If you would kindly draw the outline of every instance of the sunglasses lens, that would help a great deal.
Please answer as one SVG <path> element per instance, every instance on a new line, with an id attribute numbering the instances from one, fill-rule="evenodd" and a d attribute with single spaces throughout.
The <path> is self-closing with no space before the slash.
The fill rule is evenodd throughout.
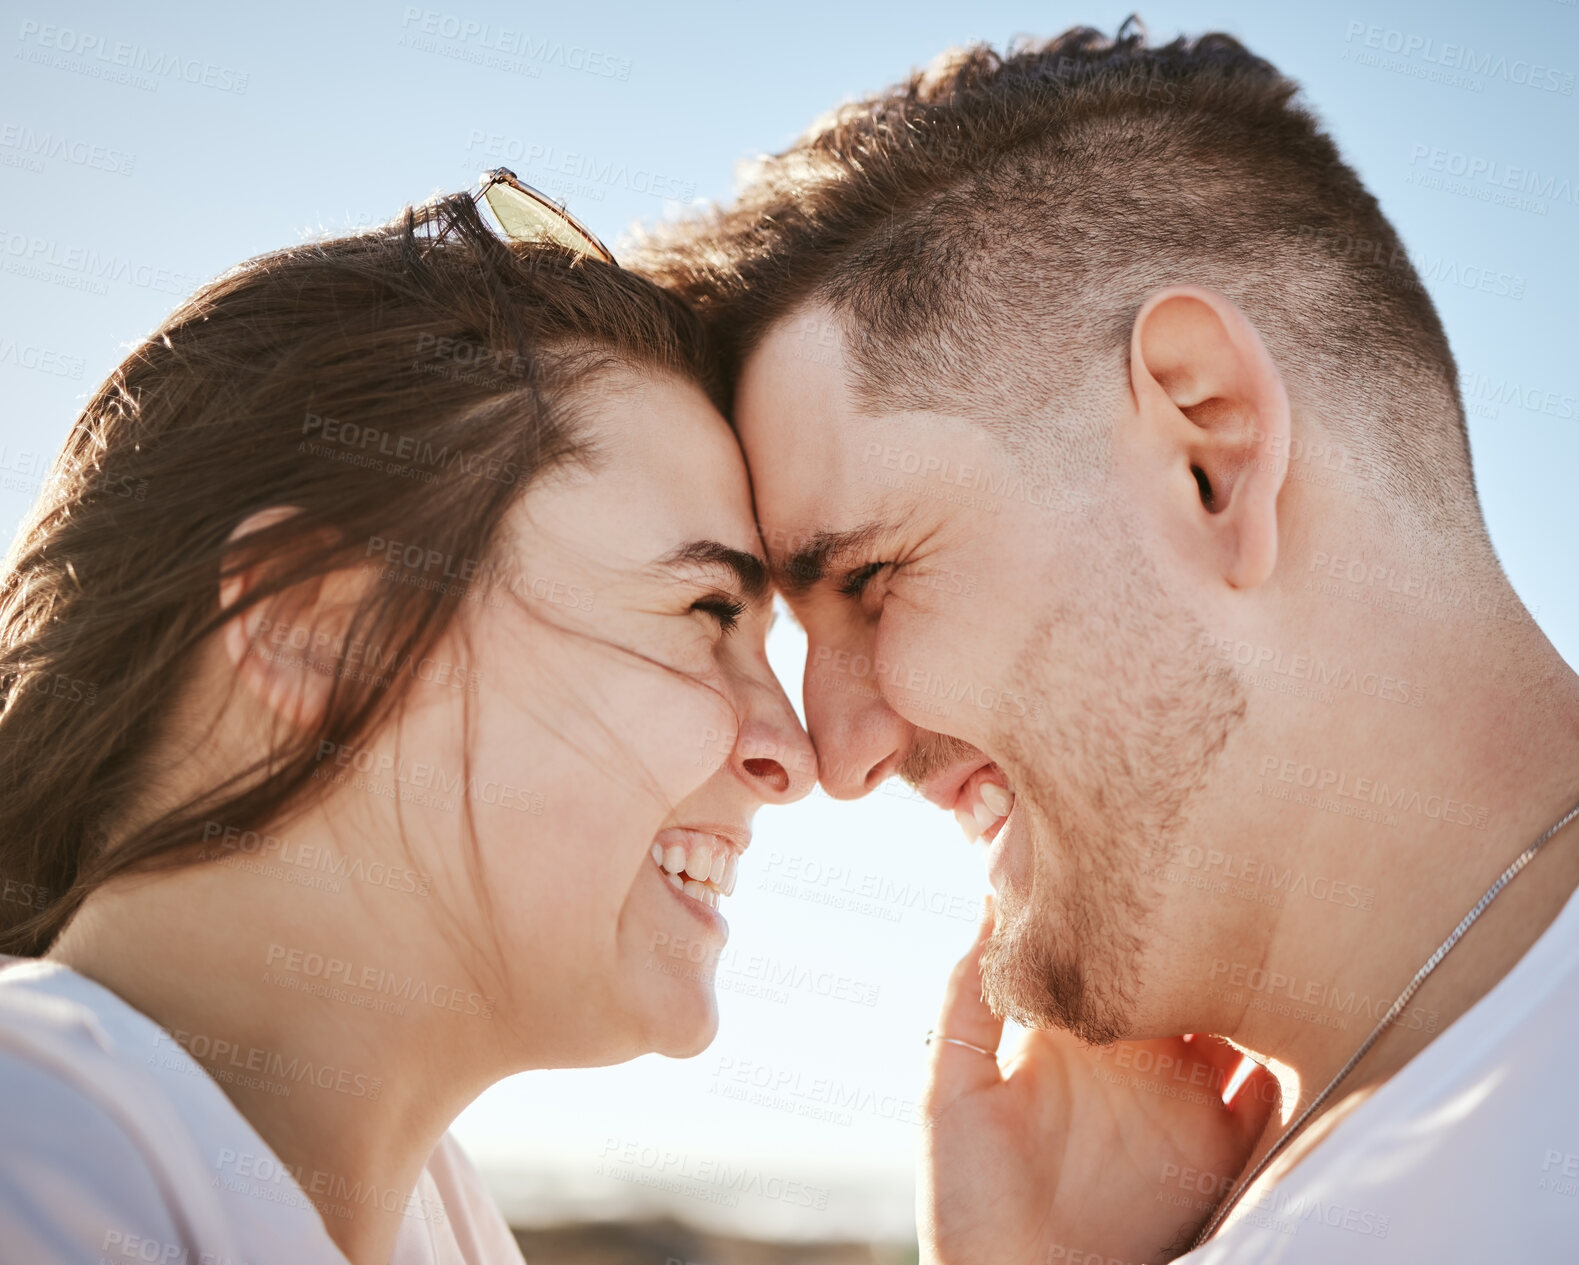
<path id="1" fill-rule="evenodd" d="M 593 253 L 602 257 L 604 252 L 567 222 L 557 209 L 503 182 L 495 182 L 486 189 L 484 197 L 508 237 L 522 241 L 549 241 L 580 254 Z"/>

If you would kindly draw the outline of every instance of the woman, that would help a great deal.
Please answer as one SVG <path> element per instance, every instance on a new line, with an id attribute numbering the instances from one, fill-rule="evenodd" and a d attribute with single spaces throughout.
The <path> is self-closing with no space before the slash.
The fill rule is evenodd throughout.
<path id="1" fill-rule="evenodd" d="M 77 420 L 46 493 L 13 544 L 0 597 L 0 928 L 10 963 L 0 973 L 0 1225 L 9 1261 L 518 1262 L 514 1240 L 446 1128 L 484 1088 L 515 1072 L 702 1051 L 717 1027 L 710 966 L 727 933 L 717 905 L 732 887 L 756 807 L 800 798 L 816 780 L 813 752 L 764 657 L 769 594 L 743 460 L 717 407 L 700 327 L 681 303 L 632 273 L 556 245 L 505 245 L 461 194 L 370 234 L 298 247 L 252 261 L 199 292 L 113 374 Z"/>

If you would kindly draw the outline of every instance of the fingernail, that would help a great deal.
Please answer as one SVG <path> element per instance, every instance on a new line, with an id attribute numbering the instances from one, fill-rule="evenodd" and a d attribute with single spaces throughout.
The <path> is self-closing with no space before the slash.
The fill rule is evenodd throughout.
<path id="1" fill-rule="evenodd" d="M 1241 1089 L 1245 1085 L 1256 1066 L 1253 1060 L 1245 1056 L 1241 1061 L 1223 1089 L 1221 1099 L 1225 1106 L 1232 1106 L 1235 1099 Z"/>

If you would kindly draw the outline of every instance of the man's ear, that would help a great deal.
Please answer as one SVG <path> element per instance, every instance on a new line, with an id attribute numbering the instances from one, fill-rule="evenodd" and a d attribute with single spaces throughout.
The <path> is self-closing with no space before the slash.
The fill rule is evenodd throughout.
<path id="1" fill-rule="evenodd" d="M 1199 287 L 1177 285 L 1152 294 L 1137 312 L 1131 332 L 1130 375 L 1136 411 L 1133 438 L 1151 468 L 1164 471 L 1168 511 L 1178 513 L 1187 539 L 1196 538 L 1216 569 L 1233 588 L 1252 588 L 1266 581 L 1275 567 L 1278 545 L 1277 500 L 1286 476 L 1290 426 L 1289 406 L 1282 378 L 1258 334 L 1237 306 L 1218 292 Z"/>
<path id="2" fill-rule="evenodd" d="M 326 707 L 343 647 L 352 580 L 347 576 L 334 573 L 315 577 L 255 602 L 223 626 L 221 642 L 240 682 L 270 711 L 292 728 L 305 729 L 318 723 Z M 219 599 L 222 612 L 235 609 L 268 575 L 272 565 L 266 561 L 221 577 Z M 249 515 L 233 529 L 227 542 L 234 542 L 282 522 L 300 511 L 291 506 L 274 506 Z M 286 550 L 280 551 L 278 565 L 286 559 Z"/>

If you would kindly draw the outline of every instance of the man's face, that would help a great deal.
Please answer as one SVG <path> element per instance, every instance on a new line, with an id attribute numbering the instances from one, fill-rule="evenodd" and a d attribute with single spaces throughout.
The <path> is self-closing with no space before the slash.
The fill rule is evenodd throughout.
<path id="1" fill-rule="evenodd" d="M 838 318 L 818 309 L 780 322 L 747 361 L 736 400 L 736 423 L 752 474 L 764 541 L 785 596 L 809 636 L 804 706 L 825 789 L 838 798 L 856 798 L 897 773 L 986 842 L 989 875 L 998 895 L 998 927 L 983 961 L 988 998 L 999 1012 L 1033 1026 L 1061 1025 L 1092 1041 L 1112 1040 L 1131 1031 L 1152 955 L 1165 962 L 1168 935 L 1184 933 L 1182 911 L 1160 908 L 1160 874 L 1189 801 L 1244 706 L 1233 677 L 1213 675 L 1198 623 L 1152 559 L 1103 461 L 1061 464 L 1062 476 L 1040 473 L 980 422 L 931 412 L 864 415 L 848 387 Z"/>

